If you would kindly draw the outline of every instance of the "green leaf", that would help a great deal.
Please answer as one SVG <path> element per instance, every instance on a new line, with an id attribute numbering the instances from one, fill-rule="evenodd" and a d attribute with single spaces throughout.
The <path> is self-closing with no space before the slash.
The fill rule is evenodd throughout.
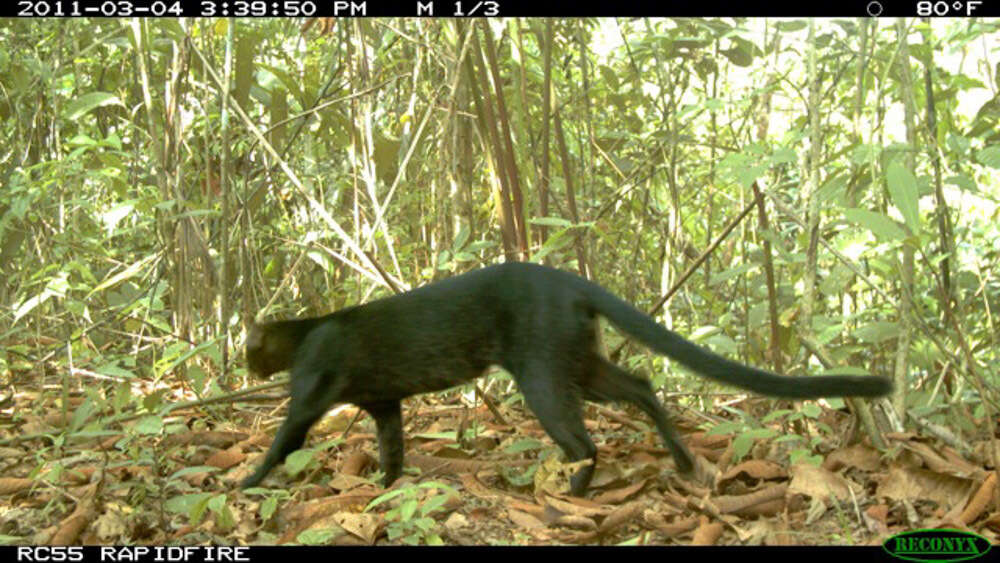
<path id="1" fill-rule="evenodd" d="M 109 237 L 114 234 L 114 229 L 121 220 L 133 213 L 134 209 L 134 205 L 131 203 L 123 203 L 114 207 L 102 215 L 101 219 L 105 226 Z"/>
<path id="2" fill-rule="evenodd" d="M 801 450 L 796 450 L 790 453 L 789 460 L 791 464 L 800 463 L 806 463 L 819 467 L 822 463 L 822 457 L 818 455 L 809 455 L 811 452 L 805 449 L 799 449 Z"/>
<path id="3" fill-rule="evenodd" d="M 437 534 L 429 534 L 424 538 L 426 545 L 433 546 L 440 546 L 444 545 L 442 538 Z"/>
<path id="4" fill-rule="evenodd" d="M 749 452 L 754 442 L 753 438 L 745 434 L 741 434 L 735 438 L 732 443 L 733 455 L 735 459 L 740 460 Z"/>
<path id="5" fill-rule="evenodd" d="M 1000 169 L 1000 146 L 996 145 L 991 145 L 977 152 L 976 157 L 977 161 L 986 166 L 996 169 Z"/>
<path id="6" fill-rule="evenodd" d="M 387 492 L 372 500 L 365 509 L 365 512 L 376 506 L 403 494 L 412 494 L 412 490 L 407 487 L 403 487 Z"/>
<path id="7" fill-rule="evenodd" d="M 328 529 L 312 529 L 304 531 L 297 535 L 296 540 L 303 545 L 326 545 L 334 538 L 340 535 L 339 531 L 334 530 L 326 528 Z"/>
<path id="8" fill-rule="evenodd" d="M 70 430 L 73 431 L 80 429 L 84 424 L 96 410 L 94 402 L 91 398 L 87 398 L 74 412 L 70 424 Z"/>
<path id="9" fill-rule="evenodd" d="M 449 496 L 444 494 L 439 494 L 425 501 L 420 508 L 421 514 L 425 516 L 433 513 L 440 509 L 448 500 Z"/>
<path id="10" fill-rule="evenodd" d="M 883 214 L 862 209 L 850 208 L 844 210 L 844 216 L 850 222 L 865 228 L 872 232 L 880 241 L 888 242 L 905 239 L 906 234 L 898 225 L 895 221 Z"/>
<path id="11" fill-rule="evenodd" d="M 15 322 L 27 314 L 36 307 L 46 301 L 51 297 L 55 297 L 60 298 L 64 297 L 69 286 L 66 272 L 58 272 L 48 281 L 45 288 L 41 293 L 26 300 L 16 307 L 13 321 Z"/>
<path id="12" fill-rule="evenodd" d="M 166 389 L 159 389 L 149 393 L 142 398 L 142 404 L 144 408 L 150 411 L 156 411 L 163 402 L 163 396 L 166 392 Z"/>
<path id="13" fill-rule="evenodd" d="M 794 412 L 790 409 L 778 409 L 771 412 L 764 417 L 761 422 L 765 424 L 784 416 L 785 416 Z"/>
<path id="14" fill-rule="evenodd" d="M 747 67 L 751 65 L 754 57 L 750 51 L 744 48 L 737 47 L 732 49 L 720 50 L 719 52 L 728 58 L 734 65 L 742 67 Z"/>
<path id="15" fill-rule="evenodd" d="M 573 223 L 565 219 L 558 217 L 537 217 L 528 219 L 528 223 L 534 225 L 539 225 L 557 227 L 571 227 Z"/>
<path id="16" fill-rule="evenodd" d="M 103 375 L 123 379 L 132 379 L 136 378 L 136 374 L 132 371 L 120 367 L 112 363 L 108 363 L 97 368 L 94 371 Z"/>
<path id="17" fill-rule="evenodd" d="M 854 334 L 860 341 L 875 344 L 897 337 L 899 333 L 899 328 L 896 322 L 886 321 L 877 321 L 861 327 L 855 330 Z"/>
<path id="18" fill-rule="evenodd" d="M 778 433 L 774 430 L 769 428 L 755 428 L 745 432 L 744 435 L 748 436 L 754 439 L 767 439 L 775 437 Z"/>
<path id="19" fill-rule="evenodd" d="M 894 161 L 888 166 L 887 177 L 888 187 L 893 203 L 899 210 L 912 234 L 919 235 L 921 229 L 918 202 L 918 193 L 917 182 L 911 171 Z"/>
<path id="20" fill-rule="evenodd" d="M 179 514 L 189 514 L 192 510 L 206 502 L 215 494 L 212 493 L 197 493 L 172 497 L 167 499 L 164 506 L 168 512 Z"/>
<path id="21" fill-rule="evenodd" d="M 412 498 L 405 501 L 400 507 L 400 519 L 403 521 L 408 521 L 412 519 L 415 512 L 418 507 L 418 503 L 416 499 Z"/>
<path id="22" fill-rule="evenodd" d="M 458 495 L 458 491 L 452 487 L 444 483 L 435 481 L 426 481 L 428 482 L 423 482 L 416 485 L 416 488 L 427 489 L 438 489 L 449 492 L 456 496 Z"/>
<path id="23" fill-rule="evenodd" d="M 946 141 L 946 145 L 948 149 L 960 155 L 965 155 L 969 152 L 971 145 L 971 141 L 967 138 L 959 135 L 949 134 Z"/>
<path id="24" fill-rule="evenodd" d="M 68 104 L 63 112 L 63 116 L 67 119 L 73 121 L 85 114 L 98 107 L 102 107 L 112 105 L 124 106 L 120 99 L 115 95 L 105 92 L 92 92 L 83 95 Z"/>
<path id="25" fill-rule="evenodd" d="M 470 235 L 470 229 L 467 224 L 463 224 L 459 231 L 456 235 L 452 245 L 452 249 L 455 254 L 461 249 L 467 241 Z"/>
<path id="26" fill-rule="evenodd" d="M 163 421 L 161 417 L 156 415 L 151 415 L 139 419 L 134 426 L 135 431 L 140 434 L 149 435 L 154 435 L 159 434 L 163 427 Z"/>
<path id="27" fill-rule="evenodd" d="M 543 449 L 545 447 L 543 443 L 535 439 L 528 438 L 518 440 L 503 449 L 506 454 L 515 454 L 527 451 L 531 451 Z"/>
<path id="28" fill-rule="evenodd" d="M 17 322 L 21 318 L 26 315 L 39 305 L 48 299 L 50 295 L 44 292 L 43 292 L 26 300 L 16 307 L 12 324 Z"/>
<path id="29" fill-rule="evenodd" d="M 742 431 L 745 427 L 744 423 L 736 421 L 731 421 L 718 424 L 711 428 L 707 433 L 709 435 L 724 435 L 731 434 Z"/>
<path id="30" fill-rule="evenodd" d="M 842 366 L 820 371 L 817 375 L 853 375 L 864 376 L 871 375 L 871 373 L 865 369 L 854 366 Z"/>
<path id="31" fill-rule="evenodd" d="M 778 147 L 770 157 L 770 162 L 773 164 L 792 164 L 797 162 L 797 156 L 794 149 L 786 147 Z"/>
<path id="32" fill-rule="evenodd" d="M 157 255 L 154 253 L 130 265 L 124 270 L 113 276 L 107 279 L 92 290 L 87 296 L 89 298 L 98 292 L 111 287 L 138 274 L 146 265 L 156 259 Z"/>
<path id="33" fill-rule="evenodd" d="M 225 506 L 226 500 L 226 494 L 219 494 L 212 497 L 207 504 L 207 507 L 214 512 L 218 513 Z"/>
<path id="34" fill-rule="evenodd" d="M 260 514 L 263 521 L 268 521 L 276 511 L 277 505 L 277 498 L 273 496 L 270 496 L 261 503 L 260 510 Z"/>
<path id="35" fill-rule="evenodd" d="M 604 81 L 608 86 L 611 91 L 616 92 L 619 90 L 619 81 L 616 73 L 609 67 L 605 65 L 599 65 L 598 69 L 601 74 Z"/>
<path id="36" fill-rule="evenodd" d="M 550 253 L 560 249 L 566 246 L 571 242 L 571 237 L 568 235 L 570 228 L 565 228 L 550 236 L 539 250 L 530 259 L 531 262 L 539 262 Z"/>
<path id="37" fill-rule="evenodd" d="M 807 26 L 807 22 L 799 20 L 793 20 L 791 21 L 780 21 L 776 22 L 777 29 L 783 32 L 792 32 L 797 31 L 803 29 Z"/>
<path id="38" fill-rule="evenodd" d="M 210 352 L 215 346 L 221 336 L 201 343 L 197 347 L 190 349 L 188 343 L 180 342 L 167 348 L 160 360 L 154 363 L 154 369 L 159 376 L 173 369 L 177 366 L 185 362 L 190 358 L 199 354 L 207 350 Z M 167 409 L 168 411 L 173 408 L 174 404 L 170 404 Z"/>
<path id="39" fill-rule="evenodd" d="M 822 410 L 817 404 L 813 403 L 807 403 L 802 405 L 801 412 L 806 416 L 813 419 L 817 418 L 821 414 Z"/>
<path id="40" fill-rule="evenodd" d="M 805 438 L 802 436 L 794 434 L 788 434 L 779 437 L 774 440 L 775 443 L 798 442 L 804 442 Z"/>
<path id="41" fill-rule="evenodd" d="M 285 461 L 285 467 L 289 474 L 294 477 L 306 468 L 313 459 L 316 453 L 313 448 L 298 450 L 288 455 Z"/>
<path id="42" fill-rule="evenodd" d="M 947 177 L 944 181 L 945 183 L 956 186 L 964 191 L 975 194 L 979 193 L 978 187 L 975 181 L 967 174 L 959 174 L 959 175 Z"/>
<path id="43" fill-rule="evenodd" d="M 219 494 L 211 498 L 206 504 L 208 508 L 216 515 L 216 523 L 223 529 L 231 529 L 235 524 L 235 520 L 227 504 L 227 495 L 223 494 Z"/>
<path id="44" fill-rule="evenodd" d="M 722 271 L 712 276 L 711 286 L 717 285 L 738 277 L 752 270 L 759 269 L 759 264 L 743 264 Z"/>
<path id="45" fill-rule="evenodd" d="M 437 524 L 434 520 L 430 518 L 419 518 L 415 520 L 414 519 L 413 524 L 422 531 L 426 532 L 433 528 Z"/>

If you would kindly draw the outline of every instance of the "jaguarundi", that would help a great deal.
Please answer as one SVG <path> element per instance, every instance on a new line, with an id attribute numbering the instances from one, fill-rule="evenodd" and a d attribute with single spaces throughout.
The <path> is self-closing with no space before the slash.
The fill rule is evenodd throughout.
<path id="1" fill-rule="evenodd" d="M 561 447 L 570 461 L 595 460 L 597 449 L 584 426 L 580 401 L 630 401 L 651 417 L 681 472 L 690 472 L 694 460 L 675 433 L 649 382 L 610 363 L 597 351 L 597 315 L 601 315 L 626 334 L 705 377 L 768 396 L 794 399 L 848 396 L 876 397 L 891 391 L 891 380 L 877 376 L 783 376 L 728 360 L 685 339 L 601 287 L 576 275 L 539 265 L 515 262 L 487 267 L 430 284 L 411 291 L 317 317 L 252 325 L 245 348 L 249 370 L 262 377 L 291 368 L 291 400 L 288 413 L 260 467 L 241 484 L 244 488 L 257 485 L 285 457 L 302 446 L 308 430 L 335 403 L 352 402 L 368 412 L 376 422 L 381 466 L 386 487 L 401 475 L 403 464 L 401 400 L 413 394 L 442 390 L 476 378 L 492 365 L 500 365 L 513 376 L 527 403 L 551 438 Z M 572 495 L 583 496 L 595 470 L 593 462 L 578 470 L 570 479 Z"/>

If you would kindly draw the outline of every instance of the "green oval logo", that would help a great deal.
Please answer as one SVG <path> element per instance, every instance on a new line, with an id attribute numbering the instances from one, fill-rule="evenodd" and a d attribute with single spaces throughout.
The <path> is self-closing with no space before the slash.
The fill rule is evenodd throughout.
<path id="1" fill-rule="evenodd" d="M 978 534 L 951 529 L 924 529 L 897 534 L 890 537 L 883 543 L 883 548 L 892 556 L 906 560 L 923 562 L 960 561 L 977 558 L 987 553 L 991 547 L 990 542 Z"/>

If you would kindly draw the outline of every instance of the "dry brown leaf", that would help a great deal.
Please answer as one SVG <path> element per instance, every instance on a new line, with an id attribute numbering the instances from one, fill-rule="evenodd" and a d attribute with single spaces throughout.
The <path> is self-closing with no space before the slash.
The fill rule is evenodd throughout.
<path id="1" fill-rule="evenodd" d="M 0 459 L 17 459 L 25 457 L 25 451 L 21 449 L 17 448 L 9 447 L 0 447 Z"/>
<path id="2" fill-rule="evenodd" d="M 414 449 L 431 456 L 461 459 L 471 459 L 472 457 L 466 452 L 455 447 L 455 441 L 451 439 L 435 439 L 415 446 Z"/>
<path id="3" fill-rule="evenodd" d="M 990 472 L 971 500 L 957 519 L 966 524 L 970 524 L 986 511 L 991 501 L 994 497 L 997 481 L 995 472 Z"/>
<path id="4" fill-rule="evenodd" d="M 888 520 L 889 510 L 889 506 L 885 504 L 878 504 L 870 506 L 865 510 L 865 514 L 869 517 L 882 523 L 882 524 L 886 524 Z"/>
<path id="5" fill-rule="evenodd" d="M 877 537 L 883 537 L 889 533 L 887 522 L 889 508 L 885 505 L 874 505 L 865 510 L 862 515 L 863 522 L 868 530 Z"/>
<path id="6" fill-rule="evenodd" d="M 314 500 L 327 497 L 331 494 L 328 488 L 318 484 L 313 483 L 311 484 L 305 484 L 297 490 L 299 500 L 304 501 Z"/>
<path id="7" fill-rule="evenodd" d="M 691 447 L 699 447 L 707 449 L 725 449 L 729 444 L 732 436 L 717 434 L 709 434 L 702 431 L 691 433 L 685 436 L 685 442 Z"/>
<path id="8" fill-rule="evenodd" d="M 374 464 L 374 459 L 366 452 L 362 450 L 354 450 L 347 455 L 341 465 L 340 472 L 346 475 L 355 476 L 359 476 L 367 466 Z"/>
<path id="9" fill-rule="evenodd" d="M 0 478 L 0 495 L 7 495 L 30 489 L 34 483 L 34 480 L 21 478 Z"/>
<path id="10" fill-rule="evenodd" d="M 193 439 L 193 444 L 210 446 L 214 448 L 223 449 L 227 449 L 238 443 L 248 439 L 248 434 L 244 432 L 214 431 L 201 431 L 196 434 Z"/>
<path id="11" fill-rule="evenodd" d="M 612 511 L 601 523 L 598 531 L 602 534 L 607 534 L 628 523 L 640 515 L 644 507 L 644 503 L 636 501 L 621 506 Z"/>
<path id="12" fill-rule="evenodd" d="M 369 545 L 373 545 L 377 535 L 383 518 L 380 514 L 344 512 L 339 512 L 333 515 L 333 520 L 342 528 L 348 532 L 363 540 Z"/>
<path id="13" fill-rule="evenodd" d="M 928 444 L 916 441 L 908 441 L 900 444 L 906 449 L 916 454 L 931 471 L 963 478 L 985 478 L 985 472 L 982 468 L 973 465 L 955 455 L 946 457 L 942 456 L 938 449 L 933 448 Z"/>
<path id="14" fill-rule="evenodd" d="M 163 438 L 163 444 L 169 447 L 189 445 L 194 439 L 196 433 L 191 431 L 186 431 L 184 432 L 178 432 L 173 434 L 169 434 Z"/>
<path id="15" fill-rule="evenodd" d="M 788 545 L 793 541 L 790 536 L 779 522 L 773 519 L 759 519 L 749 523 L 746 530 L 746 538 L 743 542 L 744 545 L 752 546 L 767 545 Z"/>
<path id="16" fill-rule="evenodd" d="M 951 507 L 964 503 L 976 484 L 972 481 L 923 469 L 902 466 L 894 464 L 889 467 L 889 472 L 877 488 L 876 496 L 898 501 L 921 499 L 932 500 L 940 506 Z"/>
<path id="17" fill-rule="evenodd" d="M 514 509 L 507 509 L 507 517 L 515 524 L 524 529 L 529 530 L 541 528 L 545 528 L 545 524 L 537 518 L 529 513 Z"/>
<path id="18" fill-rule="evenodd" d="M 671 538 L 679 536 L 692 531 L 698 527 L 698 517 L 692 516 L 675 520 L 671 522 L 667 522 L 662 515 L 652 510 L 647 509 L 643 511 L 643 520 L 646 525 L 663 533 Z"/>
<path id="19" fill-rule="evenodd" d="M 992 512 L 983 522 L 983 524 L 993 531 L 997 531 L 1000 530 L 1000 512 Z"/>
<path id="20" fill-rule="evenodd" d="M 128 515 L 123 508 L 112 504 L 105 504 L 105 511 L 96 518 L 93 525 L 93 531 L 99 539 L 104 542 L 121 544 L 123 539 L 126 539 L 129 528 L 128 523 Z"/>
<path id="21" fill-rule="evenodd" d="M 552 523 L 555 525 L 562 526 L 585 531 L 596 531 L 598 527 L 594 520 L 581 516 L 566 514 L 555 519 Z"/>
<path id="22" fill-rule="evenodd" d="M 953 466 L 957 476 L 969 476 L 984 479 L 986 471 L 982 468 L 967 460 L 953 449 L 946 446 L 940 452 L 947 461 Z"/>
<path id="23" fill-rule="evenodd" d="M 61 522 L 50 541 L 50 545 L 71 545 L 76 543 L 80 534 L 95 517 L 94 506 L 94 495 L 97 489 L 96 483 L 85 488 L 85 493 L 81 495 L 74 512 Z"/>
<path id="24" fill-rule="evenodd" d="M 738 482 L 745 484 L 749 487 L 754 486 L 761 481 L 772 480 L 782 480 L 787 478 L 788 474 L 785 468 L 776 463 L 765 460 L 749 460 L 734 466 L 721 475 L 717 481 L 716 490 L 723 491 L 727 490 L 731 484 Z"/>
<path id="25" fill-rule="evenodd" d="M 205 465 L 225 470 L 235 466 L 243 462 L 248 457 L 235 446 L 229 449 L 216 451 L 205 461 Z"/>
<path id="26" fill-rule="evenodd" d="M 69 413 L 65 416 L 60 412 L 53 412 L 43 417 L 42 420 L 43 424 L 53 428 L 61 428 L 65 426 L 71 415 Z"/>
<path id="27" fill-rule="evenodd" d="M 99 444 L 98 449 L 102 450 L 110 450 L 125 436 L 122 434 L 103 439 Z"/>
<path id="28" fill-rule="evenodd" d="M 724 529 L 723 524 L 718 522 L 710 522 L 706 517 L 702 517 L 699 522 L 699 525 L 695 531 L 692 540 L 691 545 L 703 545 L 701 546 L 715 545 L 721 536 Z"/>
<path id="29" fill-rule="evenodd" d="M 785 506 L 785 499 L 789 486 L 785 484 L 778 484 L 758 490 L 749 494 L 739 495 L 722 495 L 713 497 L 713 501 L 722 514 L 737 514 L 743 516 L 772 516 L 781 512 Z"/>
<path id="30" fill-rule="evenodd" d="M 644 488 L 648 480 L 641 480 L 629 485 L 625 487 L 603 492 L 598 494 L 593 497 L 594 501 L 600 504 L 617 504 L 624 501 L 639 492 Z"/>
<path id="31" fill-rule="evenodd" d="M 107 471 L 124 481 L 132 481 L 144 478 L 148 478 L 152 476 L 152 469 L 147 465 L 131 465 L 131 464 L 114 468 Z M 86 468 L 90 470 L 94 468 Z"/>
<path id="32" fill-rule="evenodd" d="M 329 514 L 318 518 L 291 526 L 285 530 L 277 543 L 282 544 L 295 541 L 299 535 L 308 530 L 322 530 L 335 532 L 328 540 L 331 545 L 368 545 L 367 541 L 349 533 L 340 526 L 335 514 Z"/>
<path id="33" fill-rule="evenodd" d="M 823 500 L 829 499 L 831 495 L 841 500 L 848 500 L 852 498 L 852 489 L 855 495 L 862 495 L 861 487 L 841 476 L 828 470 L 805 463 L 797 463 L 790 467 L 790 472 L 792 479 L 788 489 L 788 494 L 803 494 L 811 498 Z"/>
<path id="34" fill-rule="evenodd" d="M 866 444 L 856 444 L 848 447 L 839 449 L 827 455 L 822 465 L 824 469 L 836 472 L 845 467 L 852 467 L 871 472 L 877 471 L 881 465 L 880 453 L 874 448 Z"/>
<path id="35" fill-rule="evenodd" d="M 510 462 L 502 462 L 484 461 L 473 459 L 465 459 L 447 458 L 411 453 L 406 456 L 406 464 L 420 468 L 425 475 L 429 473 L 437 474 L 451 474 L 474 473 L 484 469 L 493 468 L 501 464 L 509 466 Z"/>
<path id="36" fill-rule="evenodd" d="M 463 485 L 464 492 L 470 494 L 478 499 L 491 500 L 496 499 L 502 496 L 499 491 L 496 491 L 486 486 L 472 473 L 467 473 L 460 476 L 460 479 Z"/>
<path id="37" fill-rule="evenodd" d="M 450 533 L 455 533 L 471 527 L 471 523 L 462 513 L 454 512 L 447 517 L 442 525 Z"/>
<path id="38" fill-rule="evenodd" d="M 342 492 L 350 491 L 359 487 L 367 486 L 371 486 L 371 482 L 361 477 L 341 472 L 336 472 L 331 477 L 327 485 L 331 489 Z"/>
<path id="39" fill-rule="evenodd" d="M 559 494 L 568 493 L 570 486 L 570 477 L 585 465 L 593 463 L 593 460 L 585 460 L 569 463 L 564 463 L 554 456 L 550 456 L 540 463 L 534 475 L 534 489 L 536 496 L 547 494 Z"/>
<path id="40" fill-rule="evenodd" d="M 546 512 L 546 508 L 539 505 L 521 501 L 514 499 L 507 499 L 506 505 L 509 510 L 515 510 L 527 513 L 546 524 L 549 521 Z M 556 517 L 560 514 L 556 513 Z"/>
<path id="41" fill-rule="evenodd" d="M 82 485 L 90 482 L 93 475 L 96 471 L 97 468 L 92 466 L 88 466 L 84 467 L 77 467 L 66 470 L 62 475 L 64 481 L 72 485 Z"/>
<path id="42" fill-rule="evenodd" d="M 544 495 L 539 499 L 546 507 L 550 507 L 563 514 L 588 517 L 604 517 L 612 511 L 612 507 L 601 505 L 592 501 L 575 497 L 559 497 L 552 495 Z"/>
<path id="43" fill-rule="evenodd" d="M 378 494 L 374 491 L 367 493 L 360 493 L 356 491 L 351 494 L 342 495 L 296 504 L 281 511 L 280 518 L 285 521 L 294 522 L 302 521 L 309 522 L 342 511 L 359 511 L 364 509 Z"/>

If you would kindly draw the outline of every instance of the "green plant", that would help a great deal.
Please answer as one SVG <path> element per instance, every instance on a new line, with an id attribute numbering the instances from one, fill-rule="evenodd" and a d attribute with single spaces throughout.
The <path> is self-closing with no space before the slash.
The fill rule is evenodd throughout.
<path id="1" fill-rule="evenodd" d="M 442 510 L 444 504 L 450 495 L 459 494 L 452 487 L 438 482 L 428 482 L 412 485 L 405 485 L 384 494 L 371 501 L 365 510 L 367 511 L 378 505 L 389 501 L 397 497 L 402 497 L 399 504 L 387 512 L 385 516 L 390 522 L 387 528 L 387 533 L 390 540 L 397 541 L 412 545 L 442 545 L 443 541 L 435 531 L 436 522 L 430 515 Z M 423 493 L 427 490 L 444 490 L 428 496 Z"/>
<path id="2" fill-rule="evenodd" d="M 264 497 L 260 504 L 259 513 L 262 521 L 266 522 L 273 516 L 277 509 L 279 501 L 287 499 L 291 496 L 288 491 L 281 489 L 271 489 L 260 487 L 255 487 L 244 490 L 244 494 L 249 495 L 260 495 Z"/>
<path id="3" fill-rule="evenodd" d="M 777 421 L 782 421 L 782 426 L 786 426 L 800 420 L 807 419 L 826 433 L 832 433 L 832 429 L 818 420 L 821 409 L 813 403 L 805 403 L 799 410 L 781 409 L 772 412 L 759 421 L 745 413 L 734 409 L 727 409 L 739 417 L 738 420 L 723 422 L 708 430 L 709 435 L 736 434 L 733 443 L 733 460 L 740 461 L 749 452 L 756 440 L 763 439 L 775 439 L 775 442 L 805 442 L 805 438 L 797 434 L 789 433 L 782 435 L 775 429 L 766 426 Z M 804 461 L 818 466 L 823 459 L 815 454 L 813 448 L 817 445 L 819 438 L 814 438 L 804 447 L 794 449 L 789 452 L 789 460 L 792 464 Z"/>

